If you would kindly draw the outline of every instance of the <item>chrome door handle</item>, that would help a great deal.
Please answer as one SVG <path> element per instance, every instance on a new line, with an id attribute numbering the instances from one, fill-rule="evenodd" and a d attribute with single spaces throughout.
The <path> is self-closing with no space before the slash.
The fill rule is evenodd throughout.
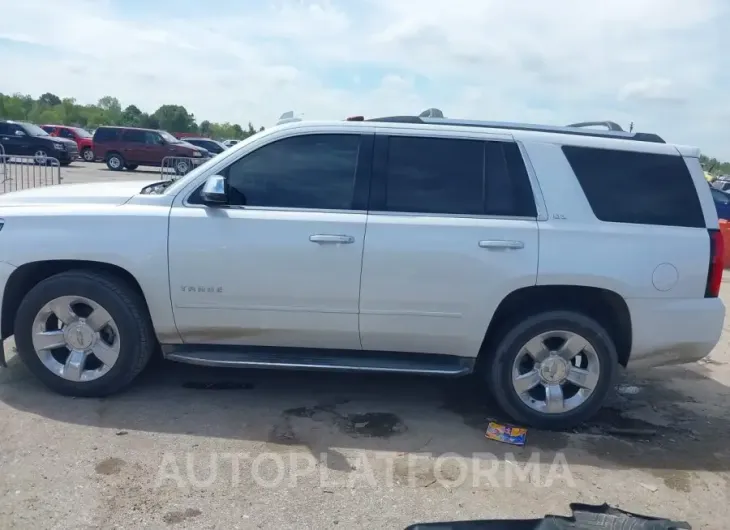
<path id="1" fill-rule="evenodd" d="M 354 236 L 344 235 L 320 234 L 314 234 L 309 237 L 310 242 L 318 243 L 322 244 L 326 243 L 335 244 L 352 244 L 355 240 Z"/>
<path id="2" fill-rule="evenodd" d="M 479 242 L 479 247 L 487 249 L 493 249 L 498 250 L 507 249 L 516 250 L 524 248 L 524 242 L 520 241 L 512 240 L 483 240 Z"/>

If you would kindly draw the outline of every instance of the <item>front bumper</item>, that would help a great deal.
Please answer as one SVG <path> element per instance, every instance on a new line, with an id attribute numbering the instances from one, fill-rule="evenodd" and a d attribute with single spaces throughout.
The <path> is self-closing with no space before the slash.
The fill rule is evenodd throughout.
<path id="1" fill-rule="evenodd" d="M 631 316 L 632 330 L 632 348 L 627 368 L 632 370 L 694 362 L 704 358 L 714 349 L 721 337 L 725 314 L 725 306 L 719 298 L 702 298 L 698 299 L 626 299 Z"/>
<path id="2" fill-rule="evenodd" d="M 6 262 L 0 262 L 0 325 L 2 322 L 2 314 L 3 298 L 6 288 L 7 283 L 11 275 L 16 269 L 16 267 Z M 0 332 L 0 366 L 7 367 L 4 349 L 4 344 L 3 344 L 5 337 L 4 338 Z"/>

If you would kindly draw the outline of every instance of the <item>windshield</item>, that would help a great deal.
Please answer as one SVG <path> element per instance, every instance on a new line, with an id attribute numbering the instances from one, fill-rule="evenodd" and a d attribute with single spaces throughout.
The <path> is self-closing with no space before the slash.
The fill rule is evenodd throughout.
<path id="1" fill-rule="evenodd" d="M 48 136 L 49 134 L 44 130 L 36 125 L 24 122 L 19 122 L 18 124 L 23 127 L 24 130 L 31 136 Z"/>
<path id="2" fill-rule="evenodd" d="M 166 142 L 171 143 L 181 143 L 181 141 L 166 131 L 159 131 L 159 132 L 162 137 Z"/>
<path id="3" fill-rule="evenodd" d="M 72 128 L 76 133 L 79 137 L 88 138 L 92 138 L 92 134 L 82 128 Z"/>

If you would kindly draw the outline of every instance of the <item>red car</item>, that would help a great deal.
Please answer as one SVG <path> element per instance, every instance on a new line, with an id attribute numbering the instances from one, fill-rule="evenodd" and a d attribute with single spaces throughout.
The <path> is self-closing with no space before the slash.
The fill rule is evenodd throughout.
<path id="1" fill-rule="evenodd" d="M 52 136 L 70 139 L 76 142 L 81 157 L 88 162 L 93 162 L 95 158 L 93 147 L 93 141 L 91 133 L 82 128 L 60 125 L 43 125 L 40 127 Z"/>

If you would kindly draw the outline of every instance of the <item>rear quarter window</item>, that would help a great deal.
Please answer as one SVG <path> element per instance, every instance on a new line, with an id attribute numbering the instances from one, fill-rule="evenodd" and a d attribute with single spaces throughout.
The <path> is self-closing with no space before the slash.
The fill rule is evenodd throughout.
<path id="1" fill-rule="evenodd" d="M 691 175 L 682 157 L 669 155 L 573 146 L 563 146 L 562 149 L 576 176 L 596 217 L 602 221 L 637 224 L 688 227 L 705 227 L 704 216 Z"/>

